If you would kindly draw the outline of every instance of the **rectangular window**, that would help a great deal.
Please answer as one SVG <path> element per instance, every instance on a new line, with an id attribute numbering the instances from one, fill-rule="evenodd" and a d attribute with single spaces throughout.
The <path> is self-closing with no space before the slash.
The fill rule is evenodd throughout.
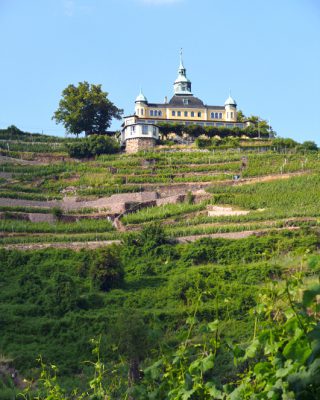
<path id="1" fill-rule="evenodd" d="M 233 118 L 234 113 L 232 111 L 231 114 L 231 118 Z"/>
<path id="2" fill-rule="evenodd" d="M 172 111 L 172 116 L 175 116 L 175 111 Z"/>
<path id="3" fill-rule="evenodd" d="M 195 112 L 191 111 L 191 117 L 194 117 L 194 113 Z"/>
<path id="4" fill-rule="evenodd" d="M 148 133 L 148 126 L 147 125 L 143 125 L 142 128 L 142 134 L 147 135 Z"/>
<path id="5" fill-rule="evenodd" d="M 177 116 L 181 116 L 181 111 L 178 111 L 177 114 Z"/>
<path id="6" fill-rule="evenodd" d="M 185 118 L 186 117 L 188 116 L 188 112 L 186 110 L 184 113 Z"/>
<path id="7" fill-rule="evenodd" d="M 201 112 L 198 112 L 198 117 L 201 117 Z"/>
<path id="8" fill-rule="evenodd" d="M 150 116 L 153 116 L 153 110 L 150 110 L 149 113 Z"/>
<path id="9" fill-rule="evenodd" d="M 162 111 L 158 111 L 158 116 L 162 116 Z"/>
<path id="10" fill-rule="evenodd" d="M 188 99 L 184 98 L 183 99 L 183 103 L 184 105 L 188 105 Z"/>

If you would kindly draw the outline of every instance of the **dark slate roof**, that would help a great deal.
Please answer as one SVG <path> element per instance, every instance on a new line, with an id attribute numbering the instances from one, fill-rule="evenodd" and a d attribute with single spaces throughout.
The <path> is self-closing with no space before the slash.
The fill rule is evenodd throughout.
<path id="1" fill-rule="evenodd" d="M 159 108 L 164 108 L 168 106 L 168 104 L 166 103 L 148 103 L 148 105 L 147 103 L 148 107 Z"/>
<path id="2" fill-rule="evenodd" d="M 200 107 L 204 107 L 204 103 L 198 98 L 191 95 L 186 96 L 184 95 L 175 95 L 170 99 L 169 104 L 172 107 L 188 107 L 193 108 Z M 183 99 L 188 99 L 188 105 L 186 105 L 183 103 Z"/>
<path id="3" fill-rule="evenodd" d="M 194 95 L 175 95 L 170 99 L 169 103 L 148 103 L 149 108 L 150 107 L 157 108 L 165 108 L 169 106 L 169 107 L 174 108 L 204 108 L 202 107 L 212 108 L 218 110 L 223 110 L 226 108 L 223 106 L 216 106 L 204 105 L 203 101 L 198 98 L 193 96 Z M 187 105 L 182 102 L 184 98 L 188 99 L 188 103 Z"/>
<path id="4" fill-rule="evenodd" d="M 225 106 L 208 105 L 207 105 L 205 107 L 209 109 L 220 110 L 225 110 Z"/>

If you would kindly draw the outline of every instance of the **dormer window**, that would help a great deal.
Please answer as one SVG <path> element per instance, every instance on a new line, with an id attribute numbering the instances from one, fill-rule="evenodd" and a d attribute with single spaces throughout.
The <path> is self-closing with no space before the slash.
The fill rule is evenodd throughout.
<path id="1" fill-rule="evenodd" d="M 188 99 L 184 98 L 183 99 L 183 103 L 184 105 L 188 105 Z"/>

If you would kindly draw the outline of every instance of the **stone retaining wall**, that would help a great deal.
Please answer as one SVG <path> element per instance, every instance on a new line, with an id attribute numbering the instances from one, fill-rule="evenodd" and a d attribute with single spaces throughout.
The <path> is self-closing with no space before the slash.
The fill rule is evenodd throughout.
<path id="1" fill-rule="evenodd" d="M 139 151 L 148 150 L 154 147 L 156 142 L 155 139 L 151 138 L 132 138 L 134 139 L 130 139 L 126 140 L 126 152 L 129 153 L 135 153 Z"/>

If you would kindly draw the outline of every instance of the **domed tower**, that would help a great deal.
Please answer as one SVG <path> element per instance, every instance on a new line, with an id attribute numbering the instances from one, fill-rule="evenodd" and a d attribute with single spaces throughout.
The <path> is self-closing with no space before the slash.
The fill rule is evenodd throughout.
<path id="1" fill-rule="evenodd" d="M 141 89 L 140 88 L 140 92 L 135 101 L 135 114 L 140 117 L 144 117 L 147 116 L 148 101 L 145 95 L 143 94 Z"/>
<path id="2" fill-rule="evenodd" d="M 191 88 L 191 81 L 187 78 L 186 74 L 186 70 L 183 64 L 182 57 L 182 48 L 180 51 L 180 63 L 178 71 L 178 76 L 174 83 L 174 94 L 177 95 L 184 95 L 184 96 L 188 95 L 192 95 Z"/>
<path id="3" fill-rule="evenodd" d="M 235 100 L 231 97 L 231 92 L 228 97 L 224 104 L 225 106 L 225 119 L 226 121 L 235 122 L 237 121 L 237 104 Z"/>

